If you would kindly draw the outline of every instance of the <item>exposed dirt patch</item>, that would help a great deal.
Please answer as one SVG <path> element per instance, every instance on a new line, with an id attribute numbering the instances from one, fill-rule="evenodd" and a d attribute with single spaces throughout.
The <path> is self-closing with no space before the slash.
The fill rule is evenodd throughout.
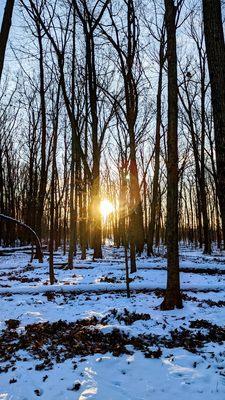
<path id="1" fill-rule="evenodd" d="M 17 281 L 23 283 L 29 283 L 36 282 L 40 282 L 40 278 L 36 277 L 37 278 L 29 278 L 25 276 L 9 276 L 8 279 L 10 281 Z"/>
<path id="2" fill-rule="evenodd" d="M 116 277 L 112 277 L 102 276 L 99 280 L 99 282 L 115 283 L 121 283 L 121 281 L 116 279 Z"/>
<path id="3" fill-rule="evenodd" d="M 115 309 L 110 310 L 110 314 L 104 318 L 103 318 L 101 322 L 109 322 L 110 318 L 114 318 L 121 322 L 125 323 L 125 325 L 130 325 L 134 323 L 136 321 L 143 320 L 147 320 L 151 319 L 151 316 L 149 314 L 143 313 L 129 312 L 125 307 L 123 313 L 120 313 Z"/>

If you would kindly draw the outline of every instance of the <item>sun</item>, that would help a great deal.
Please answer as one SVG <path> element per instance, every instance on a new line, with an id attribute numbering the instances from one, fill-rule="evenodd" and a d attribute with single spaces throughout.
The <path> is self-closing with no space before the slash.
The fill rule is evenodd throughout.
<path id="1" fill-rule="evenodd" d="M 103 199 L 100 203 L 100 212 L 102 216 L 104 221 L 106 220 L 109 215 L 115 211 L 115 208 L 113 204 L 107 199 Z"/>

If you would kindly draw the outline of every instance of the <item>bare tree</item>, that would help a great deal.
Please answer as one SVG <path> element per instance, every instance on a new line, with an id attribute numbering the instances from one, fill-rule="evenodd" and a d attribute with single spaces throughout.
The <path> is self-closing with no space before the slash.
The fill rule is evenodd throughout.
<path id="1" fill-rule="evenodd" d="M 162 91 L 163 75 L 163 71 L 165 60 L 165 47 L 166 43 L 165 38 L 165 24 L 163 21 L 163 25 L 159 31 L 160 37 L 156 39 L 159 41 L 159 67 L 158 80 L 157 99 L 156 122 L 155 145 L 155 154 L 154 167 L 153 186 L 153 190 L 151 204 L 150 216 L 150 220 L 147 238 L 147 252 L 148 256 L 153 255 L 153 243 L 155 231 L 156 222 L 156 218 L 157 204 L 159 200 L 158 196 L 159 192 L 158 188 L 159 186 L 159 181 L 160 159 L 160 141 L 161 137 L 162 105 Z"/>
<path id="2" fill-rule="evenodd" d="M 179 261 L 178 236 L 178 136 L 177 132 L 178 128 L 178 94 L 177 71 L 176 31 L 177 6 L 175 4 L 174 0 L 165 0 L 165 20 L 167 35 L 167 49 L 168 71 L 168 122 L 167 145 L 168 154 L 167 167 L 167 217 L 166 228 L 167 260 L 167 287 L 165 297 L 163 302 L 161 305 L 161 309 L 166 310 L 177 308 L 182 308 L 182 300 L 180 290 Z"/>
<path id="3" fill-rule="evenodd" d="M 224 194 L 225 180 L 225 55 L 224 36 L 221 9 L 221 0 L 203 0 L 203 14 L 205 38 L 211 88 L 211 92 L 213 112 L 215 139 L 216 162 L 217 168 L 217 182 L 218 180 L 217 191 L 220 208 L 222 222 L 223 240 L 225 246 L 225 198 Z"/>
<path id="4" fill-rule="evenodd" d="M 120 29 L 114 18 L 113 8 L 109 7 L 108 10 L 111 22 L 113 33 L 112 35 L 107 32 L 103 25 L 100 26 L 103 34 L 108 40 L 116 51 L 118 56 L 119 68 L 123 79 L 125 103 L 125 109 L 123 112 L 125 116 L 129 138 L 129 147 L 130 151 L 129 162 L 130 188 L 130 203 L 129 205 L 130 219 L 129 235 L 130 249 L 131 273 L 136 271 L 136 256 L 135 258 L 136 249 L 140 254 L 143 250 L 144 238 L 143 213 L 138 176 L 137 155 L 136 156 L 137 144 L 137 136 L 136 127 L 138 112 L 138 84 L 140 77 L 141 70 L 138 52 L 138 47 L 139 29 L 135 11 L 135 6 L 133 0 L 124 1 L 126 9 L 126 31 Z M 135 67 L 139 65 L 137 74 L 135 77 Z M 125 42 L 125 46 L 121 44 Z"/>

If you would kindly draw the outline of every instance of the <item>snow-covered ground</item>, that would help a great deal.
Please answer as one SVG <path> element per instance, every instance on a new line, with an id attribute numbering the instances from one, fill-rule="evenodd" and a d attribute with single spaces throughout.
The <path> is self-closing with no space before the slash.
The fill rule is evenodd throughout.
<path id="1" fill-rule="evenodd" d="M 0 257 L 0 395 L 0 400 L 30 400 L 39 397 L 48 400 L 84 400 L 88 399 L 109 400 L 158 400 L 171 399 L 176 396 L 183 400 L 190 399 L 225 399 L 225 255 L 216 251 L 210 256 L 205 256 L 199 251 L 183 247 L 180 250 L 181 282 L 184 300 L 184 309 L 167 312 L 159 311 L 166 282 L 166 258 L 162 256 L 147 258 L 139 258 L 137 263 L 138 271 L 131 276 L 131 298 L 127 300 L 125 288 L 125 271 L 123 251 L 110 247 L 104 247 L 104 260 L 92 262 L 90 254 L 86 261 L 81 261 L 78 253 L 73 270 L 65 270 L 66 259 L 58 252 L 54 259 L 57 284 L 49 286 L 47 255 L 42 265 L 35 261 L 29 264 L 30 255 L 25 251 L 17 251 Z M 42 351 L 53 355 L 51 337 L 39 343 L 31 334 L 31 348 L 23 338 L 25 345 L 15 350 L 16 342 L 27 335 L 27 325 L 42 327 L 44 322 L 57 323 L 61 320 L 68 322 L 68 329 L 73 329 L 79 321 L 90 320 L 89 331 L 83 326 L 81 332 L 86 340 L 91 330 L 101 333 L 103 340 L 118 330 L 128 343 L 125 347 L 128 351 L 119 355 L 112 352 L 98 349 L 93 341 L 93 354 L 86 352 L 74 355 L 68 349 L 64 360 L 52 357 L 52 365 L 45 368 L 38 368 L 43 357 Z M 17 327 L 11 331 L 4 321 L 19 320 Z M 52 334 L 52 341 L 60 340 L 61 331 Z M 61 355 L 65 352 L 66 341 L 58 350 Z M 136 338 L 145 344 L 135 347 Z M 4 352 L 5 344 L 9 355 L 8 360 Z M 76 343 L 76 335 L 70 339 Z"/>

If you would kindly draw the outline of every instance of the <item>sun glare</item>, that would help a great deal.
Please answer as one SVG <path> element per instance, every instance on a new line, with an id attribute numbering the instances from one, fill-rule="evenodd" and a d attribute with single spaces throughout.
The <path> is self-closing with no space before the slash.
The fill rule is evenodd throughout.
<path id="1" fill-rule="evenodd" d="M 112 203 L 107 199 L 103 199 L 100 203 L 100 211 L 104 221 L 105 220 L 106 220 L 109 215 L 113 212 L 114 212 L 115 209 Z"/>

